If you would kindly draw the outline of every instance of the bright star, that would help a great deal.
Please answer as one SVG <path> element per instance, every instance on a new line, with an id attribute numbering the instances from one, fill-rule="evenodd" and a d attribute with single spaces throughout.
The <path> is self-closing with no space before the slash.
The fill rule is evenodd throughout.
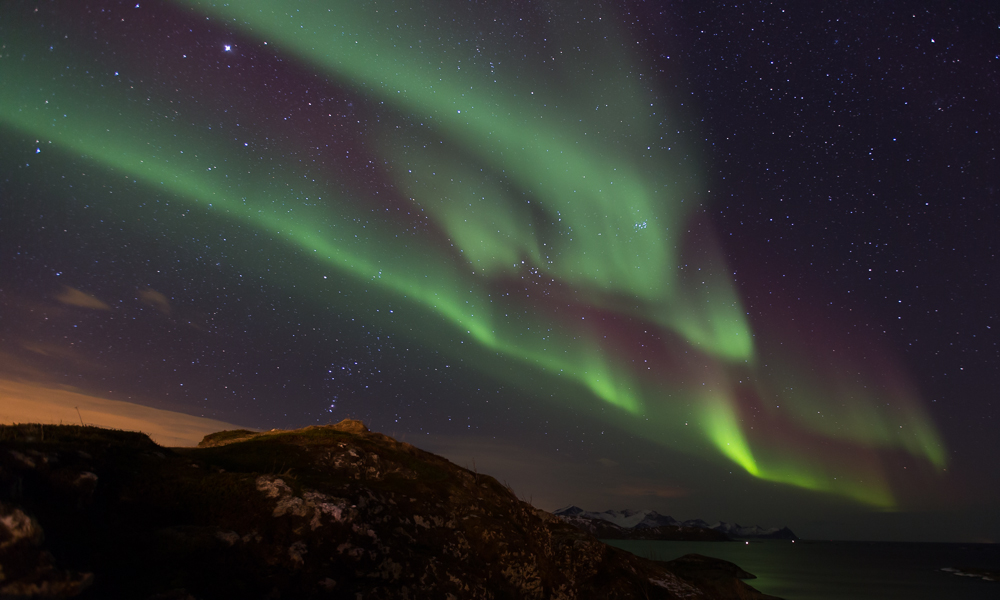
<path id="1" fill-rule="evenodd" d="M 224 46 L 224 50 L 227 52 L 231 51 L 231 45 L 227 45 L 229 44 L 225 45 Z"/>

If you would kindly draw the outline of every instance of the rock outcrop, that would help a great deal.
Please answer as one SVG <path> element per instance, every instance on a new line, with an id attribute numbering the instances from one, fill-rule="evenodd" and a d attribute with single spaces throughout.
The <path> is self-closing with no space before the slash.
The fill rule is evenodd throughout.
<path id="1" fill-rule="evenodd" d="M 522 501 L 494 478 L 458 467 L 447 460 L 369 430 L 356 420 L 335 425 L 274 432 L 231 431 L 208 435 L 198 448 L 161 448 L 141 434 L 88 427 L 23 425 L 0 426 L 0 598 L 115 598 L 207 600 L 217 598 L 512 599 L 665 598 L 768 598 L 739 580 L 750 576 L 731 564 L 701 557 L 678 563 L 653 562 L 616 549 Z"/>

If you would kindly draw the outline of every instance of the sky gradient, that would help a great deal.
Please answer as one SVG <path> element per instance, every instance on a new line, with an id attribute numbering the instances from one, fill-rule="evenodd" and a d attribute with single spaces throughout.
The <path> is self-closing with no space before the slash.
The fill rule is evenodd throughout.
<path id="1" fill-rule="evenodd" d="M 256 428 L 293 427 L 357 417 L 376 429 L 494 474 L 541 507 L 652 508 L 677 516 L 791 526 L 802 537 L 997 541 L 1000 523 L 987 509 L 997 501 L 999 443 L 994 435 L 997 269 L 991 222 L 996 223 L 997 56 L 989 53 L 998 15 L 970 9 L 860 14 L 753 4 L 742 6 L 532 4 L 501 8 L 465 2 L 329 4 L 272 0 L 230 4 L 194 1 L 157 3 L 9 3 L 3 8 L 0 113 L 3 151 L 3 376 L 22 385 L 62 389 Z M 939 524 L 933 532 L 911 530 L 932 517 Z"/>

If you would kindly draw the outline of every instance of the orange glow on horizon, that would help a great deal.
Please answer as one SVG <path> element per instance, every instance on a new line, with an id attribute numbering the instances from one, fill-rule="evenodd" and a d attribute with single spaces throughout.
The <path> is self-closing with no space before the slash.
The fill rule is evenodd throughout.
<path id="1" fill-rule="evenodd" d="M 0 423 L 81 424 L 109 428 L 142 432 L 148 435 L 157 444 L 167 447 L 184 447 L 195 446 L 205 435 L 219 431 L 246 428 L 231 423 L 165 410 L 153 408 L 133 403 L 107 399 L 69 390 L 49 387 L 38 383 L 0 379 Z"/>

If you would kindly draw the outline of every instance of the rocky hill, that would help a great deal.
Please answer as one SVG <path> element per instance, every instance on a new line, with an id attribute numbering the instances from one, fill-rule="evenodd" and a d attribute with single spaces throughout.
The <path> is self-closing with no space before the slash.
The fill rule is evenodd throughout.
<path id="1" fill-rule="evenodd" d="M 692 555 L 670 562 L 649 561 L 611 547 L 521 500 L 494 478 L 456 466 L 445 459 L 368 430 L 357 420 L 335 425 L 274 432 L 231 431 L 208 435 L 198 448 L 161 448 L 142 434 L 89 427 L 24 425 L 0 426 L 0 598 L 78 598 L 170 600 L 204 600 L 230 598 L 498 599 L 675 598 L 768 598 L 739 580 L 753 577 L 729 562 Z"/>

